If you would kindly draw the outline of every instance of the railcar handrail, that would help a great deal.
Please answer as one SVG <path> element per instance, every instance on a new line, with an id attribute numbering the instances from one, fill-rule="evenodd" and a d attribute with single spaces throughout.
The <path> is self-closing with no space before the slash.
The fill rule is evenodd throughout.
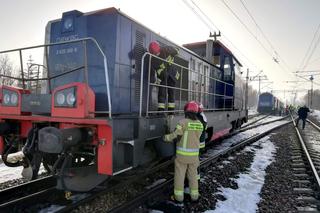
<path id="1" fill-rule="evenodd" d="M 108 102 L 108 109 L 107 113 L 109 114 L 109 118 L 113 117 L 112 116 L 112 106 L 111 102 L 109 77 L 107 59 L 106 55 L 98 43 L 95 39 L 91 37 L 87 37 L 87 38 L 76 39 L 72 40 L 52 43 L 27 47 L 8 50 L 2 51 L 0 51 L 0 54 L 3 54 L 13 52 L 19 52 L 20 57 L 21 77 L 21 78 L 14 77 L 0 74 L 0 77 L 5 77 L 11 79 L 17 80 L 21 80 L 22 81 L 23 89 L 25 89 L 25 81 L 35 81 L 48 80 L 48 84 L 50 92 L 50 80 L 76 71 L 84 68 L 84 72 L 86 77 L 87 75 L 87 64 L 65 72 L 61 74 L 50 77 L 45 78 L 29 79 L 24 78 L 23 62 L 22 55 L 22 51 L 27 50 L 39 48 L 45 48 L 47 60 L 48 60 L 47 51 L 48 47 L 61 45 L 75 43 L 84 42 L 84 46 L 85 46 L 87 41 L 89 41 L 93 42 L 98 49 L 103 58 L 106 85 Z M 49 73 L 49 68 L 48 70 L 48 75 Z"/>
<path id="2" fill-rule="evenodd" d="M 140 74 L 140 91 L 139 112 L 139 116 L 142 117 L 143 99 L 143 95 L 144 75 L 145 61 L 147 56 L 149 57 L 148 72 L 147 71 L 148 77 L 147 84 L 148 86 L 146 103 L 147 101 L 146 116 L 150 113 L 155 113 L 158 111 L 149 111 L 149 95 L 150 86 L 161 87 L 182 91 L 199 94 L 201 95 L 206 94 L 214 97 L 213 101 L 214 99 L 215 101 L 215 97 L 223 97 L 224 99 L 224 104 L 223 108 L 215 109 L 216 108 L 208 109 L 204 109 L 207 110 L 219 110 L 224 109 L 222 110 L 233 109 L 231 108 L 225 108 L 225 100 L 230 98 L 233 102 L 234 95 L 233 93 L 233 96 L 227 96 L 226 93 L 226 86 L 229 86 L 234 87 L 234 85 L 216 78 L 200 73 L 200 71 L 197 72 L 196 69 L 192 69 L 188 67 L 183 66 L 174 62 L 170 62 L 171 65 L 174 65 L 181 68 L 181 72 L 183 71 L 191 73 L 195 73 L 199 78 L 200 76 L 210 80 L 213 80 L 220 83 L 224 84 L 224 91 L 223 95 L 221 94 L 207 92 L 203 91 L 200 88 L 200 91 L 196 91 L 191 89 L 186 89 L 182 88 L 182 81 L 180 81 L 180 87 L 174 87 L 166 85 L 161 85 L 153 83 L 150 82 L 151 63 L 152 57 L 168 63 L 168 60 L 159 57 L 148 52 L 145 52 L 142 57 L 141 63 Z M 183 110 L 173 110 L 176 112 L 180 112 Z M 166 111 L 160 111 L 163 112 L 168 112 Z M 181 77 L 182 79 L 182 75 L 181 73 Z M 216 86 L 216 82 L 214 85 Z M 207 65 L 211 66 L 210 64 Z"/>

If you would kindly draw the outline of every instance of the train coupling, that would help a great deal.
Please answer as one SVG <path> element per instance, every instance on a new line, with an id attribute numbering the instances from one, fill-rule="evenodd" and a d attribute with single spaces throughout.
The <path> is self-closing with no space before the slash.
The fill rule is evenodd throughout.
<path id="1" fill-rule="evenodd" d="M 53 127 L 46 127 L 39 130 L 39 138 L 38 147 L 40 151 L 47 153 L 53 153 L 57 154 L 61 153 L 66 150 L 67 150 L 71 147 L 78 145 L 81 143 L 85 142 L 89 142 L 92 140 L 92 136 L 93 134 L 91 129 L 89 128 L 82 127 L 76 128 L 60 129 Z"/>

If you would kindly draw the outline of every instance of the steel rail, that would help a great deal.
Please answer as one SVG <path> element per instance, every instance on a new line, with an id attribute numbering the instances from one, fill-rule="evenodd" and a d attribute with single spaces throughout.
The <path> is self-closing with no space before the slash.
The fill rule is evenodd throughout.
<path id="1" fill-rule="evenodd" d="M 35 180 L 22 184 L 1 190 L 0 193 L 1 200 L 0 201 L 0 212 L 3 212 L 3 210 L 9 210 L 13 207 L 19 206 L 18 205 L 18 203 L 27 202 L 35 198 L 36 197 L 43 197 L 39 195 L 48 194 L 48 190 L 50 191 L 54 188 L 55 188 L 56 183 L 56 179 L 52 176 L 48 176 L 43 178 Z"/>
<path id="2" fill-rule="evenodd" d="M 144 203 L 148 200 L 157 196 L 172 187 L 174 180 L 174 178 L 172 178 L 148 190 L 134 199 L 128 202 L 123 205 L 118 206 L 114 208 L 107 212 L 115 213 L 128 212 L 129 212 L 138 207 Z M 201 160 L 200 166 L 206 166 L 211 163 L 216 161 L 221 157 L 226 155 L 227 154 L 235 151 L 264 137 L 269 134 L 273 131 L 291 123 L 291 121 L 287 121 L 289 122 L 284 123 L 258 135 L 253 136 L 248 139 L 246 139 L 217 154 L 209 158 L 202 161 Z"/>
<path id="3" fill-rule="evenodd" d="M 129 184 L 138 180 L 139 180 L 144 177 L 162 169 L 167 167 L 173 163 L 173 160 L 168 160 L 156 166 L 155 167 L 142 169 L 141 171 L 137 171 L 142 174 L 140 175 L 135 174 L 135 178 L 127 174 L 123 174 L 113 179 L 111 179 L 107 186 L 102 186 L 101 185 L 102 189 L 92 193 L 91 195 L 85 197 L 77 202 L 72 203 L 63 207 L 56 211 L 56 213 L 60 213 L 69 212 L 79 206 L 93 200 L 94 199 L 107 193 L 108 192 L 113 191 L 120 187 L 121 187 L 125 184 Z M 127 179 L 125 182 L 122 181 L 124 178 Z"/>
<path id="4" fill-rule="evenodd" d="M 270 114 L 266 115 L 252 122 L 248 123 L 242 127 L 244 128 L 258 122 L 259 121 L 264 119 L 268 117 L 269 116 L 271 115 Z"/>
<path id="5" fill-rule="evenodd" d="M 320 179 L 317 171 L 314 165 L 307 148 L 298 128 L 296 125 L 295 120 L 291 114 L 291 116 L 292 122 L 296 131 L 297 135 L 299 139 L 299 141 L 304 151 L 304 155 L 305 154 L 309 165 L 311 169 L 317 183 L 317 186 L 319 190 L 320 188 Z M 309 120 L 307 121 L 312 123 L 312 125 L 316 125 Z M 320 131 L 319 126 L 317 129 Z"/>

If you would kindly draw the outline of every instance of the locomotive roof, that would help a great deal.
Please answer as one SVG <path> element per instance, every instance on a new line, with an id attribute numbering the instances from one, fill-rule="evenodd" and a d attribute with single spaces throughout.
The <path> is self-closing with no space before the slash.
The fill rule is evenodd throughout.
<path id="1" fill-rule="evenodd" d="M 213 43 L 214 45 L 219 46 L 222 48 L 228 53 L 233 56 L 233 57 L 240 66 L 242 66 L 242 64 L 240 62 L 230 50 L 230 49 L 226 47 L 223 43 L 218 40 L 214 40 Z M 197 42 L 185 44 L 183 44 L 183 46 L 188 48 L 189 47 L 205 46 L 206 45 L 206 41 L 201 41 L 203 42 Z"/>
<path id="2" fill-rule="evenodd" d="M 108 7 L 110 8 L 106 8 L 88 12 L 84 13 L 77 11 L 82 14 L 86 16 L 94 14 L 113 14 L 117 13 L 127 18 L 132 21 L 137 23 L 143 27 L 156 34 L 160 36 L 159 33 L 157 33 L 152 30 L 139 22 L 121 11 L 120 8 L 118 9 L 114 7 Z M 161 35 L 162 39 L 163 39 L 177 46 L 187 52 L 204 61 L 212 66 L 216 67 L 216 68 L 220 69 L 219 67 L 213 64 L 193 51 L 183 46 L 177 44 L 169 39 L 162 36 Z M 221 42 L 219 42 L 224 49 L 228 50 L 229 54 L 230 52 L 239 64 L 241 67 L 242 65 L 241 64 L 235 57 L 229 49 L 224 46 Z M 61 18 L 59 19 L 52 20 L 48 22 L 48 26 L 51 23 L 56 22 L 61 20 Z M 202 42 L 197 42 L 200 43 Z"/>

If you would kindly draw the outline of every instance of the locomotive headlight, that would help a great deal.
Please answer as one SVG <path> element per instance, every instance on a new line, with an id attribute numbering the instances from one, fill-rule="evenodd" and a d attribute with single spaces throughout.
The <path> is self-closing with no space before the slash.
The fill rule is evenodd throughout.
<path id="1" fill-rule="evenodd" d="M 14 91 L 6 89 L 4 89 L 2 90 L 2 94 L 3 100 L 2 105 L 7 106 L 17 106 L 18 104 L 18 93 Z"/>
<path id="2" fill-rule="evenodd" d="M 69 106 L 73 106 L 76 101 L 76 98 L 74 94 L 72 93 L 68 93 L 67 96 L 66 101 L 67 99 L 67 103 Z"/>
<path id="3" fill-rule="evenodd" d="M 61 92 L 62 93 L 58 93 L 56 96 L 56 101 L 58 105 L 63 105 L 65 101 L 65 95 Z"/>
<path id="4" fill-rule="evenodd" d="M 12 93 L 10 97 L 10 100 L 11 104 L 16 105 L 17 105 L 18 101 L 18 95 L 16 93 Z"/>
<path id="5" fill-rule="evenodd" d="M 54 102 L 55 107 L 75 107 L 76 99 L 75 93 L 76 91 L 76 87 L 72 87 L 70 88 L 64 89 L 59 91 L 55 93 L 54 99 L 55 103 Z"/>
<path id="6" fill-rule="evenodd" d="M 6 105 L 10 104 L 10 95 L 8 94 L 4 94 L 3 103 Z"/>

